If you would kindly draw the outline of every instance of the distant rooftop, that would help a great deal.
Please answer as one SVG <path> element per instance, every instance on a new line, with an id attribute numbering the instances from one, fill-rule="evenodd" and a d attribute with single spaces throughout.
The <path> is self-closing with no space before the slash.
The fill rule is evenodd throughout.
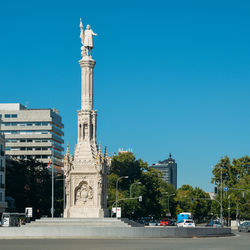
<path id="1" fill-rule="evenodd" d="M 0 103 L 0 111 L 11 111 L 28 110 L 50 110 L 50 108 L 42 108 L 34 109 L 30 109 L 23 105 L 19 103 Z M 52 110 L 57 114 L 59 114 L 59 111 L 57 109 L 53 108 Z"/>
<path id="2" fill-rule="evenodd" d="M 9 109 L 9 111 L 18 110 L 23 110 L 27 109 L 25 106 L 19 103 L 0 103 L 0 110 L 8 111 Z"/>

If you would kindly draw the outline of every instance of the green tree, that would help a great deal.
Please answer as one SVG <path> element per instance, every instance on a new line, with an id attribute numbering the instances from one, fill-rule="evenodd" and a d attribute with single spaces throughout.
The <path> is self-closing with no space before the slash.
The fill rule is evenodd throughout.
<path id="1" fill-rule="evenodd" d="M 250 174 L 250 157 L 246 156 L 242 157 L 238 159 L 233 159 L 232 163 L 228 156 L 224 156 L 226 157 L 220 159 L 220 160 L 215 166 L 212 172 L 214 176 L 213 177 L 211 181 L 211 183 L 215 183 L 219 185 L 221 185 L 221 176 L 222 174 L 223 185 L 228 187 L 232 187 L 238 183 L 240 179 L 241 178 L 245 175 Z"/>
<path id="2" fill-rule="evenodd" d="M 191 212 L 193 216 L 196 221 L 200 222 L 207 219 L 210 216 L 211 202 L 209 195 L 201 189 L 197 187 L 193 188 L 192 186 L 188 185 L 184 185 L 177 190 L 177 194 L 174 200 L 178 203 L 177 204 L 176 208 L 177 214 L 183 212 Z"/>
<path id="3" fill-rule="evenodd" d="M 141 203 L 137 200 L 128 200 L 119 202 L 119 204 L 122 208 L 122 216 L 125 217 L 135 219 L 142 217 L 146 217 L 150 216 L 158 218 L 163 217 L 166 213 L 166 196 L 163 196 L 164 192 L 173 192 L 173 188 L 166 184 L 161 178 L 161 173 L 153 168 L 148 167 L 147 163 L 138 158 L 138 161 L 132 153 L 119 153 L 118 155 L 113 157 L 110 170 L 110 173 L 108 177 L 109 184 L 108 187 L 108 207 L 110 211 L 115 201 L 116 197 L 116 182 L 119 177 L 124 176 L 129 176 L 129 179 L 120 179 L 119 184 L 118 197 L 119 199 L 126 198 L 130 198 L 130 190 L 131 184 L 138 182 L 142 183 L 139 185 L 133 185 L 132 192 L 132 197 L 138 197 L 141 195 L 143 198 Z"/>
<path id="4" fill-rule="evenodd" d="M 33 214 L 35 218 L 39 218 L 42 215 L 50 215 L 51 201 L 51 173 L 49 172 L 46 164 L 43 164 L 33 159 L 26 160 L 13 160 L 9 162 L 12 164 L 7 164 L 6 169 L 6 196 L 14 197 L 15 203 L 15 212 L 24 212 L 26 207 L 33 207 Z M 55 215 L 59 216 L 62 212 L 62 183 L 58 184 L 55 180 L 55 207 L 56 211 Z"/>
<path id="5" fill-rule="evenodd" d="M 250 170 L 250 156 L 245 156 L 238 159 L 234 159 L 231 161 L 228 156 L 223 157 L 225 158 L 221 158 L 212 171 L 213 175 L 211 182 L 217 184 L 218 188 L 218 193 L 215 199 L 219 202 L 213 204 L 212 209 L 213 214 L 219 214 L 220 205 L 221 197 L 221 190 L 222 193 L 223 217 L 227 217 L 228 213 L 229 199 L 230 199 L 230 208 L 231 213 L 230 217 L 235 220 L 236 214 L 237 207 L 240 212 L 240 217 L 247 219 L 250 218 L 250 211 L 249 196 L 250 186 L 249 182 Z M 226 193 L 224 190 L 224 187 L 228 187 L 229 189 Z M 248 191 L 244 192 L 245 196 L 243 197 L 243 189 Z M 241 188 L 242 190 L 237 190 Z"/>

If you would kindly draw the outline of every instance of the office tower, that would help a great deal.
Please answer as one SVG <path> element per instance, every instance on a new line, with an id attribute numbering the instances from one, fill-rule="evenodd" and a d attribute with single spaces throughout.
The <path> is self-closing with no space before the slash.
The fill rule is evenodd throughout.
<path id="1" fill-rule="evenodd" d="M 160 161 L 157 163 L 152 165 L 151 167 L 162 172 L 162 179 L 168 183 L 168 184 L 172 184 L 177 190 L 177 165 L 175 161 L 171 156 L 171 154 L 169 154 L 169 158 L 165 160 L 161 161 Z"/>
<path id="2" fill-rule="evenodd" d="M 6 142 L 5 149 L 6 156 L 13 157 L 19 159 L 35 158 L 36 159 L 43 163 L 48 164 L 50 159 L 53 161 L 55 168 L 59 168 L 63 167 L 63 150 L 64 152 L 63 143 L 64 143 L 63 136 L 64 134 L 62 130 L 64 126 L 61 117 L 56 109 L 29 109 L 18 103 L 9 103 L 7 104 L 0 104 L 0 119 L 2 119 L 2 123 L 1 130 L 5 137 Z"/>

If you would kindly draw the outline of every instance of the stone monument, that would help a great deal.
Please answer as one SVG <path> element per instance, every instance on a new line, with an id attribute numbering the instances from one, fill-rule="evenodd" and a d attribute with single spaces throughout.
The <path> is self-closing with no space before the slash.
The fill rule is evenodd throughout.
<path id="1" fill-rule="evenodd" d="M 93 36 L 97 36 L 91 29 L 88 24 L 84 32 L 82 22 L 80 19 L 80 36 L 82 45 L 81 50 L 81 54 L 82 58 L 79 62 L 81 69 L 81 110 L 78 111 L 78 138 L 73 157 L 69 154 L 69 146 L 67 146 L 67 151 L 64 159 L 66 198 L 66 206 L 64 212 L 64 218 L 99 218 L 108 216 L 107 203 L 107 174 L 110 163 L 110 159 L 107 154 L 107 148 L 105 148 L 104 156 L 101 151 L 101 145 L 97 146 L 96 135 L 96 131 L 97 111 L 93 110 L 93 70 L 96 63 L 92 58 L 91 51 L 93 48 Z"/>

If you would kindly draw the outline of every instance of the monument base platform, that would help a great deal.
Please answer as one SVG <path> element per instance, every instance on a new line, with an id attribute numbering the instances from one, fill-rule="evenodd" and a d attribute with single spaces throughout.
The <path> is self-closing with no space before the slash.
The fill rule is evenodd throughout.
<path id="1" fill-rule="evenodd" d="M 64 218 L 102 218 L 107 217 L 109 216 L 109 212 L 107 209 L 93 208 L 84 208 L 70 207 L 70 208 L 65 210 L 64 214 Z"/>
<path id="2" fill-rule="evenodd" d="M 159 226 L 155 227 L 132 227 L 126 223 L 115 218 L 71 218 L 67 219 L 61 218 L 44 218 L 30 223 L 20 227 L 0 227 L 0 238 L 9 239 L 18 238 L 22 239 L 33 238 L 47 238 L 45 239 L 54 238 L 80 238 L 84 239 L 89 238 L 107 239 L 128 238 L 181 238 L 204 237 L 215 237 L 232 236 L 231 228 L 213 228 L 201 227 L 189 228 L 167 227 L 163 227 Z"/>

